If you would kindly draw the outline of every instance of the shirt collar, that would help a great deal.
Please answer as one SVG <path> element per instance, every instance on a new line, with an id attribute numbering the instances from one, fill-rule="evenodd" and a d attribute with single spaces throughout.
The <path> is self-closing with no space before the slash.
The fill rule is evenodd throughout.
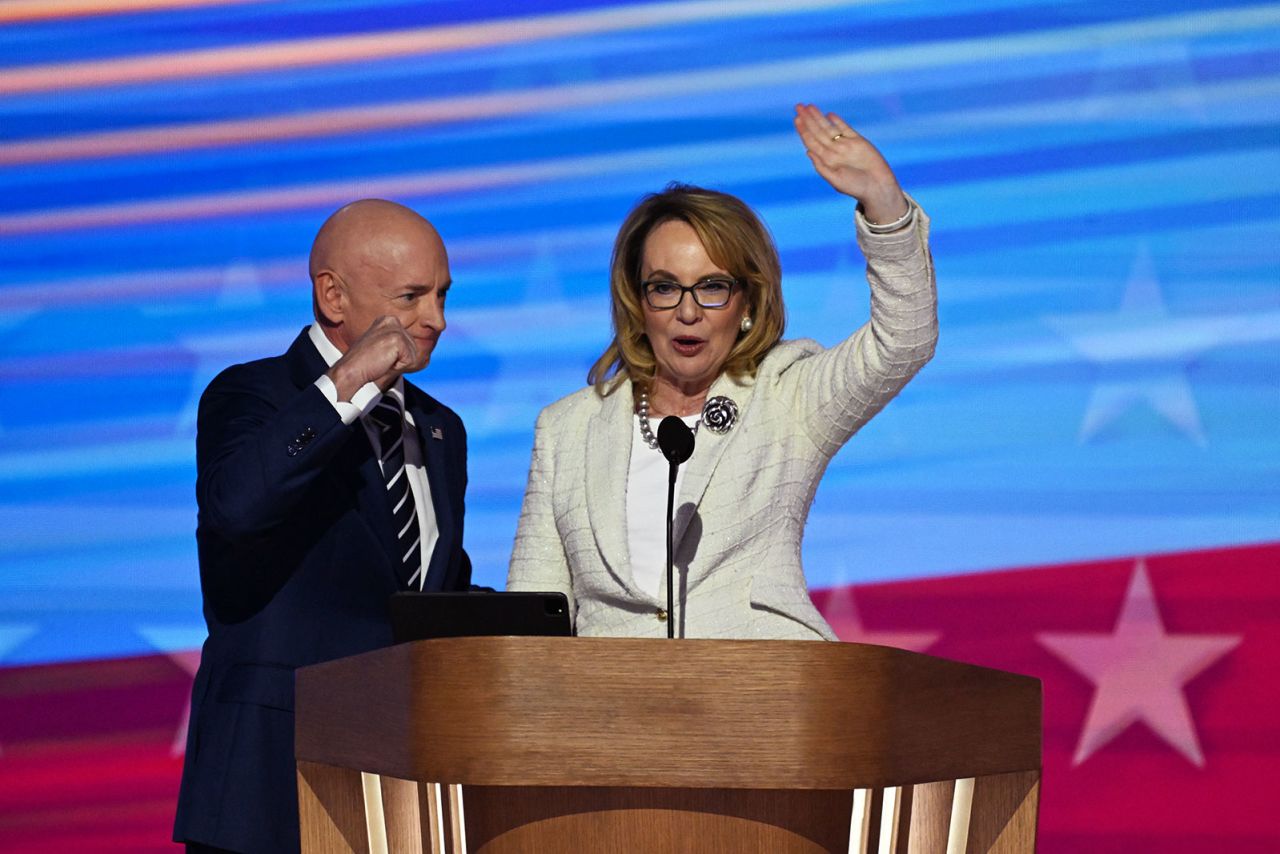
<path id="1" fill-rule="evenodd" d="M 328 366 L 332 367 L 342 356 L 341 352 L 329 339 L 317 321 L 312 323 L 309 329 L 309 335 L 312 342 Z"/>

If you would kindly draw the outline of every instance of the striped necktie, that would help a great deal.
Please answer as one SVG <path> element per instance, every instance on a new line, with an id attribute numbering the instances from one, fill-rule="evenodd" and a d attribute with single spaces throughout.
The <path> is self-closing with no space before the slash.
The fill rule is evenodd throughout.
<path id="1" fill-rule="evenodd" d="M 419 571 L 421 564 L 421 533 L 412 492 L 409 485 L 404 452 L 404 419 L 398 400 L 385 393 L 369 415 L 377 427 L 381 451 L 380 463 L 392 512 L 393 528 L 396 533 L 396 549 L 399 560 L 396 568 L 402 587 L 420 589 Z"/>

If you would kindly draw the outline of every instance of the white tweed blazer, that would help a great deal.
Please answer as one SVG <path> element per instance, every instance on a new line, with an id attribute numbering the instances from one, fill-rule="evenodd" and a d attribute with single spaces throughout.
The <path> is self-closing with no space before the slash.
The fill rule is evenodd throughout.
<path id="1" fill-rule="evenodd" d="M 933 354 L 937 333 L 934 272 L 927 244 L 928 220 L 917 207 L 912 225 L 888 235 L 872 234 L 857 214 L 857 239 L 868 261 L 867 278 L 871 288 L 871 319 L 839 345 L 827 350 L 811 340 L 783 341 L 767 354 L 753 379 L 738 383 L 722 375 L 708 393 L 731 397 L 740 408 L 736 427 L 721 436 L 701 429 L 677 499 L 674 532 L 676 637 L 704 638 L 834 639 L 834 634 L 810 601 L 801 562 L 801 543 L 811 501 L 829 461 L 844 443 L 892 398 Z M 509 569 L 508 589 L 515 591 L 561 591 L 569 597 L 578 635 L 666 637 L 666 625 L 659 617 L 666 602 L 665 579 L 656 597 L 636 587 L 629 561 L 625 507 L 634 414 L 631 382 L 625 379 L 605 398 L 589 386 L 545 408 L 537 420 L 530 472 Z"/>

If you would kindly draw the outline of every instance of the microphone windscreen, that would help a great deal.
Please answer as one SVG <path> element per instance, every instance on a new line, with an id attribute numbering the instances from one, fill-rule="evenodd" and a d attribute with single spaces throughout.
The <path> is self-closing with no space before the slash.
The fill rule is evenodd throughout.
<path id="1" fill-rule="evenodd" d="M 670 414 L 660 422 L 657 433 L 657 439 L 660 451 L 672 465 L 679 465 L 686 461 L 692 454 L 694 449 L 694 433 L 684 422 L 681 418 Z"/>

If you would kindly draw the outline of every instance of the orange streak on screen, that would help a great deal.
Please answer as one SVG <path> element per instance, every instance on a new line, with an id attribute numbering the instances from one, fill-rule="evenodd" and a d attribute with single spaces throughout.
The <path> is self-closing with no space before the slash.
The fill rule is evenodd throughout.
<path id="1" fill-rule="evenodd" d="M 198 7 L 247 4 L 257 0 L 9 0 L 0 4 L 0 24 L 28 22 L 118 14 Z"/>

